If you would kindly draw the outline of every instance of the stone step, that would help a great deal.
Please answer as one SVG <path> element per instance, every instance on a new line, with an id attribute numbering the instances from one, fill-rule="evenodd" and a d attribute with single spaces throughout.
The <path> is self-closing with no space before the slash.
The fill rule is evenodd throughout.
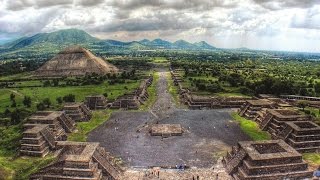
<path id="1" fill-rule="evenodd" d="M 42 157 L 46 156 L 49 152 L 49 148 L 47 147 L 42 150 L 40 151 L 22 150 L 22 148 L 20 151 L 21 155 L 34 156 L 38 157 Z"/>
<path id="2" fill-rule="evenodd" d="M 298 151 L 300 153 L 315 152 L 316 152 L 320 151 L 320 146 L 317 146 L 313 147 L 309 147 L 295 148 L 297 152 Z"/>
<path id="3" fill-rule="evenodd" d="M 243 169 L 242 168 L 238 168 L 238 174 L 237 174 L 241 180 L 282 180 L 287 178 L 288 179 L 297 179 L 312 178 L 313 176 L 313 172 L 311 171 L 300 171 L 284 173 L 263 174 L 261 175 L 247 175 Z"/>
<path id="4" fill-rule="evenodd" d="M 94 177 L 86 177 L 72 176 L 56 175 L 43 175 L 43 180 L 59 180 L 57 179 L 62 180 L 100 180 L 102 178 L 102 174 L 101 170 L 98 170 L 96 174 L 95 173 Z"/>
<path id="5" fill-rule="evenodd" d="M 261 174 L 280 173 L 284 173 L 294 171 L 302 171 L 308 168 L 308 164 L 303 162 L 299 163 L 286 164 L 276 165 L 258 166 L 252 166 L 246 159 L 245 161 L 244 159 L 242 168 L 248 175 L 257 174 Z"/>
<path id="6" fill-rule="evenodd" d="M 297 135 L 292 133 L 291 136 L 292 139 L 296 141 L 301 141 L 305 139 L 310 140 L 320 140 L 320 134 L 316 134 L 304 135 Z"/>
<path id="7" fill-rule="evenodd" d="M 298 148 L 309 147 L 320 146 L 320 140 L 310 141 L 303 141 L 297 142 L 295 141 L 290 138 L 288 140 L 288 144 L 292 145 L 294 148 Z"/>

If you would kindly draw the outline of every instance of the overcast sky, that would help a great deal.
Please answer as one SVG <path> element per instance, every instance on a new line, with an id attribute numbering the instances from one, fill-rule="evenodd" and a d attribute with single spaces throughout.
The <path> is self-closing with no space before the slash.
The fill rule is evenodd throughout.
<path id="1" fill-rule="evenodd" d="M 320 52 L 320 0 L 0 0 L 0 42 L 8 41 L 18 37 L 35 34 L 41 32 L 49 32 L 61 29 L 72 28 L 82 29 L 94 36 L 104 39 L 112 39 L 128 41 L 135 40 L 161 38 L 172 41 L 182 39 L 192 42 L 204 40 L 217 47 L 228 48 L 246 47 L 256 49 L 304 51 Z"/>

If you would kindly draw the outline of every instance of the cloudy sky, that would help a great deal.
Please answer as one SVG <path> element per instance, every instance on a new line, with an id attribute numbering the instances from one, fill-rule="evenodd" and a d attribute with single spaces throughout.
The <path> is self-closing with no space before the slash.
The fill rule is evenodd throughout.
<path id="1" fill-rule="evenodd" d="M 129 41 L 134 40 L 161 38 L 172 41 L 182 39 L 194 42 L 204 40 L 217 47 L 228 48 L 246 47 L 256 49 L 301 51 L 320 52 L 320 0 L 0 0 L 0 42 L 8 41 L 16 38 L 41 32 L 49 32 L 61 29 L 72 28 L 82 29 L 99 38 Z"/>

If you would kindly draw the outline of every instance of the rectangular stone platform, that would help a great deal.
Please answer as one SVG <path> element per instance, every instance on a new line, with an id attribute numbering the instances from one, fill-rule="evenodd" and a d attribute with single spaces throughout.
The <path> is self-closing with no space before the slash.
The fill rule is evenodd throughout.
<path id="1" fill-rule="evenodd" d="M 257 100 L 247 100 L 246 103 L 243 104 L 239 111 L 239 115 L 245 117 L 249 119 L 253 119 L 257 116 L 257 112 L 264 108 L 268 108 L 272 109 L 276 107 L 276 103 L 273 102 L 266 99 L 261 99 Z"/>
<path id="2" fill-rule="evenodd" d="M 91 119 L 92 115 L 92 114 L 89 108 L 83 103 L 67 103 L 66 105 L 65 103 L 63 110 L 66 114 L 68 116 L 74 121 L 78 122 L 89 121 Z"/>
<path id="3" fill-rule="evenodd" d="M 320 152 L 320 126 L 310 121 L 296 121 L 292 122 L 285 122 L 285 127 L 282 131 L 277 134 L 277 138 L 280 138 L 284 140 L 290 145 L 298 151 L 301 152 Z"/>
<path id="4" fill-rule="evenodd" d="M 28 118 L 25 124 L 24 125 L 25 128 L 32 127 L 37 124 L 47 124 L 52 131 L 55 136 L 56 140 L 65 140 L 66 138 L 66 133 L 71 133 L 75 128 L 75 122 L 70 118 L 62 111 L 38 111 Z"/>
<path id="5" fill-rule="evenodd" d="M 155 124 L 154 126 L 153 124 L 150 131 L 152 136 L 181 136 L 183 132 L 182 128 L 180 124 Z"/>
<path id="6" fill-rule="evenodd" d="M 49 129 L 49 125 L 43 124 L 37 124 L 33 126 L 27 127 L 23 133 L 23 137 L 21 141 L 20 140 L 21 145 L 20 152 L 21 155 L 34 156 L 44 157 L 45 156 L 49 153 L 49 150 L 55 148 L 55 138 L 53 134 Z"/>
<path id="7" fill-rule="evenodd" d="M 302 159 L 302 155 L 283 141 L 284 140 L 270 140 L 266 141 L 243 141 L 238 143 L 238 146 L 233 147 L 232 151 L 228 152 L 227 156 L 223 160 L 227 171 L 234 179 L 245 180 L 272 180 L 293 179 L 299 179 L 310 178 L 313 176 L 313 172 L 308 170 L 308 165 Z"/>
<path id="8" fill-rule="evenodd" d="M 87 107 L 91 110 L 102 109 L 106 109 L 108 105 L 108 103 L 106 97 L 102 95 L 94 95 L 92 96 L 86 96 L 85 98 L 85 102 L 84 102 Z"/>
<path id="9" fill-rule="evenodd" d="M 123 172 L 122 168 L 117 164 L 115 162 L 113 157 L 103 148 L 99 146 L 99 143 L 77 142 L 72 142 L 64 141 L 62 142 L 57 142 L 57 148 L 60 152 L 56 161 L 43 168 L 38 172 L 32 175 L 31 175 L 30 179 L 88 179 L 95 180 L 106 179 L 115 180 L 120 178 Z"/>

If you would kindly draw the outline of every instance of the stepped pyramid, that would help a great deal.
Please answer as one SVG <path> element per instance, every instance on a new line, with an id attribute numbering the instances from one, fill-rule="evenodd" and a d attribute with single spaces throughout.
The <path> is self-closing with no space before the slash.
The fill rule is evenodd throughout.
<path id="1" fill-rule="evenodd" d="M 93 55 L 90 51 L 79 46 L 73 46 L 65 49 L 59 53 L 54 57 L 48 61 L 35 72 L 35 76 L 46 77 L 50 77 L 73 76 L 83 76 L 89 74 L 95 73 L 100 75 L 104 75 L 110 73 L 118 73 L 118 68 Z"/>

